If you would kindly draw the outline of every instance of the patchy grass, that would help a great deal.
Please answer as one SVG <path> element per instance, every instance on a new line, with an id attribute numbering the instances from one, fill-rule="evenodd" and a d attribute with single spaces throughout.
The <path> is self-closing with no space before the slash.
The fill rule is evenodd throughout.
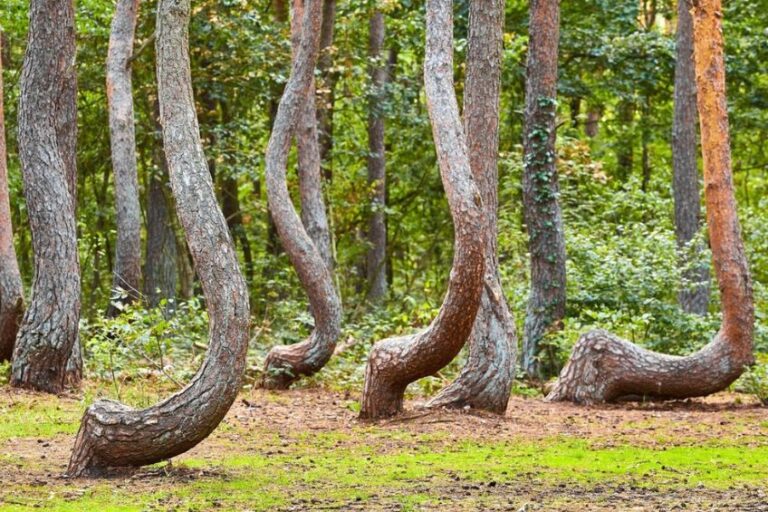
<path id="1" fill-rule="evenodd" d="M 61 478 L 82 410 L 101 391 L 93 384 L 82 397 L 56 397 L 6 390 L 0 391 L 0 482 L 0 509 L 5 510 L 173 510 L 516 510 L 663 510 L 684 506 L 689 509 L 768 510 L 764 485 L 768 477 L 768 410 L 749 404 L 737 404 L 732 395 L 660 406 L 650 404 L 587 409 L 513 398 L 507 418 L 446 412 L 414 413 L 397 420 L 373 424 L 356 421 L 351 397 L 311 389 L 277 394 L 255 390 L 237 403 L 218 432 L 195 449 L 173 461 L 173 465 L 162 465 L 107 480 L 68 480 Z M 133 396 L 133 401 L 145 401 L 145 392 Z"/>

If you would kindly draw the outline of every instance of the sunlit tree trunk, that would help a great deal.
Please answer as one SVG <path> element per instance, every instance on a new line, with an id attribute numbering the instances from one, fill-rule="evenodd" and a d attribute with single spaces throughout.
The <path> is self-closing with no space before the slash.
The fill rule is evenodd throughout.
<path id="1" fill-rule="evenodd" d="M 501 285 L 498 266 L 497 243 L 499 112 L 504 5 L 503 0 L 474 0 L 470 3 L 466 85 L 464 91 L 464 125 L 466 132 L 471 169 L 483 200 L 484 213 L 489 235 L 485 252 L 485 285 L 480 306 L 470 337 L 469 359 L 459 376 L 428 403 L 430 407 L 442 406 L 460 408 L 467 406 L 502 413 L 506 410 L 516 362 L 517 342 L 515 328 Z"/>
<path id="2" fill-rule="evenodd" d="M 217 203 L 202 147 L 193 98 L 188 50 L 189 0 L 161 0 L 158 9 L 156 49 L 159 98 L 165 150 L 179 218 L 183 227 L 203 289 L 210 319 L 209 346 L 203 365 L 187 387 L 160 403 L 144 410 L 135 410 L 113 401 L 102 400 L 87 408 L 76 439 L 68 470 L 70 476 L 98 475 L 113 467 L 139 466 L 159 462 L 187 451 L 209 435 L 225 416 L 240 390 L 247 352 L 249 315 L 248 292 L 238 265 L 237 256 L 225 220 Z"/>
<path id="3" fill-rule="evenodd" d="M 74 5 L 71 0 L 33 0 L 30 4 L 30 26 L 21 79 L 19 113 L 19 147 L 26 200 L 35 257 L 35 275 L 30 303 L 20 327 L 13 356 L 12 385 L 57 393 L 67 384 L 79 385 L 80 369 L 78 326 L 80 314 L 80 277 L 75 216 L 76 188 L 75 146 L 76 142 L 76 90 Z"/>
<path id="4" fill-rule="evenodd" d="M 559 0 L 532 0 L 530 4 L 530 35 L 527 68 L 524 150 L 523 196 L 524 215 L 528 233 L 531 275 L 531 288 L 525 317 L 522 362 L 523 369 L 530 378 L 542 378 L 539 356 L 540 341 L 548 331 L 560 328 L 565 313 L 566 293 L 565 245 L 562 214 L 559 202 L 559 188 L 556 161 L 557 68 L 559 29 Z"/>
<path id="5" fill-rule="evenodd" d="M 684 398 L 707 395 L 725 389 L 741 375 L 746 366 L 753 363 L 754 306 L 751 282 L 736 207 L 732 178 L 730 143 L 725 84 L 725 72 L 722 27 L 722 9 L 720 0 L 695 0 L 693 13 L 697 100 L 702 141 L 707 219 L 716 274 L 721 293 L 722 325 L 712 341 L 698 352 L 686 357 L 672 356 L 651 352 L 603 331 L 593 331 L 581 337 L 548 400 L 565 400 L 585 403 L 608 401 L 626 397 Z"/>
<path id="6" fill-rule="evenodd" d="M 446 296 L 437 316 L 426 330 L 413 335 L 387 339 L 376 343 L 371 351 L 366 370 L 360 417 L 374 419 L 395 415 L 402 410 L 404 393 L 408 384 L 426 376 L 432 375 L 451 362 L 464 345 L 471 332 L 480 303 L 483 288 L 484 256 L 488 235 L 487 222 L 484 216 L 482 199 L 471 170 L 467 142 L 461 122 L 453 81 L 453 2 L 449 0 L 428 0 L 424 74 L 427 102 L 441 175 L 454 223 L 455 235 L 454 258 Z"/>

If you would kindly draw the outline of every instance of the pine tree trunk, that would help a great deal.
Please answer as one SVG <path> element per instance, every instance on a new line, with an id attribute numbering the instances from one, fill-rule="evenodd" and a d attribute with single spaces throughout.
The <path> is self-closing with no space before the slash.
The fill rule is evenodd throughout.
<path id="1" fill-rule="evenodd" d="M 446 296 L 437 316 L 426 330 L 414 335 L 387 339 L 376 343 L 371 351 L 366 370 L 360 417 L 370 419 L 389 417 L 402 411 L 404 391 L 410 383 L 439 371 L 457 355 L 470 335 L 480 303 L 484 282 L 484 257 L 488 236 L 481 195 L 472 176 L 466 137 L 462 128 L 453 80 L 453 2 L 449 0 L 428 0 L 424 74 L 427 102 L 441 175 L 454 222 L 455 236 L 455 253 Z"/>
<path id="2" fill-rule="evenodd" d="M 3 37 L 0 31 L 0 362 L 10 360 L 19 326 L 24 311 L 23 294 L 23 288 L 14 246 L 12 222 L 11 218 L 6 146 L 4 108 L 3 96 L 4 92 L 3 81 Z"/>
<path id="3" fill-rule="evenodd" d="M 693 15 L 696 76 L 704 168 L 706 210 L 715 270 L 721 292 L 722 312 L 722 326 L 712 341 L 701 350 L 687 357 L 669 356 L 648 351 L 603 331 L 593 331 L 581 337 L 548 400 L 554 401 L 565 400 L 584 403 L 610 401 L 627 397 L 683 398 L 703 396 L 725 389 L 740 376 L 745 367 L 753 363 L 754 306 L 751 282 L 737 212 L 732 179 L 731 158 L 725 84 L 725 72 L 722 30 L 722 11 L 720 0 L 695 0 Z"/>
<path id="4" fill-rule="evenodd" d="M 204 364 L 186 388 L 156 405 L 144 410 L 135 410 L 113 401 L 102 400 L 89 407 L 82 421 L 68 469 L 68 476 L 100 475 L 112 467 L 128 467 L 152 464 L 185 452 L 207 437 L 223 419 L 240 390 L 247 352 L 249 315 L 248 292 L 238 265 L 236 253 L 224 218 L 218 206 L 201 144 L 192 91 L 188 46 L 189 0 L 161 0 L 158 9 L 156 49 L 158 86 L 165 150 L 178 213 L 193 256 L 195 268 L 201 280 L 210 318 L 210 343 Z"/>
<path id="5" fill-rule="evenodd" d="M 308 376 L 320 370 L 332 356 L 340 332 L 341 314 L 341 304 L 333 283 L 330 270 L 302 224 L 292 202 L 287 188 L 286 169 L 291 140 L 306 108 L 307 98 L 312 87 L 314 71 L 318 56 L 322 10 L 321 0 L 307 0 L 300 44 L 296 52 L 290 77 L 279 105 L 266 155 L 266 182 L 269 207 L 283 247 L 290 259 L 308 296 L 316 327 L 306 341 L 288 346 L 275 346 L 266 357 L 264 385 L 269 388 L 285 389 L 302 376 Z"/>
<path id="6" fill-rule="evenodd" d="M 30 303 L 20 326 L 13 357 L 11 385 L 55 393 L 61 392 L 66 384 L 78 385 L 80 370 L 78 327 L 80 312 L 80 281 L 75 214 L 75 197 L 76 87 L 74 6 L 71 0 L 31 0 L 29 35 L 22 72 L 19 112 L 19 150 L 36 267 Z M 67 366 L 71 355 L 72 360 L 69 372 Z"/>
<path id="7" fill-rule="evenodd" d="M 318 96 L 319 107 L 317 111 L 318 122 L 317 127 L 319 140 L 321 165 L 323 170 L 324 179 L 328 182 L 332 181 L 333 120 L 335 96 L 335 86 L 337 78 L 337 72 L 333 69 L 334 61 L 334 25 L 336 17 L 336 0 L 323 0 L 323 19 L 320 34 L 320 51 L 317 65 L 321 83 L 321 92 Z"/>
<path id="8" fill-rule="evenodd" d="M 683 281 L 678 296 L 678 302 L 685 312 L 702 315 L 707 313 L 709 300 L 709 266 L 704 264 L 689 268 L 693 255 L 702 253 L 703 248 L 701 243 L 690 245 L 701 228 L 699 177 L 697 162 L 697 135 L 696 88 L 693 49 L 693 21 L 687 5 L 687 0 L 678 0 L 677 42 L 674 93 L 674 113 L 672 147 L 673 169 L 673 183 L 675 206 L 675 231 L 679 253 L 679 265 L 686 270 L 682 273 Z"/>
<path id="9" fill-rule="evenodd" d="M 538 356 L 541 340 L 548 331 L 560 328 L 565 313 L 566 295 L 566 256 L 562 215 L 558 197 L 559 189 L 556 161 L 557 66 L 559 31 L 559 2 L 555 0 L 532 0 L 530 7 L 530 35 L 527 68 L 524 150 L 523 199 L 525 220 L 528 232 L 531 270 L 531 288 L 525 317 L 522 368 L 530 378 L 537 379 L 542 377 L 541 364 Z"/>
<path id="10" fill-rule="evenodd" d="M 370 303 L 379 303 L 387 294 L 387 269 L 386 265 L 387 237 L 387 228 L 385 212 L 386 204 L 385 109 L 386 88 L 388 80 L 388 70 L 383 58 L 383 47 L 385 36 L 385 23 L 384 14 L 376 9 L 371 16 L 369 26 L 369 49 L 371 88 L 369 99 L 368 128 L 368 157 L 367 161 L 369 190 L 372 192 L 370 213 L 367 236 L 368 248 L 366 259 L 366 270 L 368 287 L 367 298 Z"/>
<path id="11" fill-rule="evenodd" d="M 132 88 L 132 68 L 131 64 L 139 4 L 139 0 L 118 0 L 112 21 L 107 61 L 107 93 L 109 112 L 111 151 L 115 185 L 117 216 L 117 242 L 113 273 L 112 296 L 108 312 L 110 316 L 117 316 L 124 306 L 139 299 L 141 287 L 141 214 L 138 185 L 133 93 Z"/>
<path id="12" fill-rule="evenodd" d="M 456 408 L 470 407 L 500 413 L 506 410 L 516 363 L 517 342 L 514 322 L 502 290 L 498 266 L 497 243 L 499 112 L 504 6 L 503 0 L 475 0 L 470 3 L 467 72 L 464 96 L 464 126 L 466 131 L 471 169 L 483 200 L 484 212 L 489 235 L 485 256 L 485 285 L 480 306 L 470 337 L 469 359 L 459 376 L 428 403 L 430 407 L 442 406 Z"/>

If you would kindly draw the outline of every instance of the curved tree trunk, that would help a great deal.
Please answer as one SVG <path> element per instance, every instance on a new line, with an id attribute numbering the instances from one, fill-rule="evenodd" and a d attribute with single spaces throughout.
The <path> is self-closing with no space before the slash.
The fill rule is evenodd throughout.
<path id="1" fill-rule="evenodd" d="M 321 160 L 317 126 L 316 90 L 314 78 L 298 121 L 295 134 L 298 154 L 298 170 L 301 205 L 301 220 L 307 232 L 328 268 L 332 273 L 334 265 L 328 221 L 323 195 Z M 293 58 L 296 59 L 301 39 L 301 21 L 303 14 L 305 0 L 293 0 L 294 7 L 291 23 Z"/>
<path id="2" fill-rule="evenodd" d="M 156 48 L 159 96 L 165 148 L 178 214 L 184 229 L 203 288 L 210 318 L 210 343 L 204 364 L 186 388 L 155 406 L 139 411 L 110 400 L 102 400 L 89 407 L 84 416 L 75 444 L 68 470 L 70 476 L 98 475 L 111 467 L 139 466 L 161 461 L 185 452 L 207 437 L 224 417 L 240 390 L 247 352 L 249 314 L 248 295 L 244 280 L 238 266 L 237 257 L 225 220 L 217 203 L 202 147 L 193 99 L 188 51 L 189 0 L 161 0 L 158 11 Z"/>
<path id="3" fill-rule="evenodd" d="M 0 362 L 11 359 L 16 336 L 23 313 L 23 288 L 13 241 L 13 233 L 10 206 L 5 129 L 3 92 L 4 93 L 2 72 L 3 68 L 2 56 L 3 54 L 2 35 L 0 31 Z"/>
<path id="4" fill-rule="evenodd" d="M 681 267 L 685 268 L 689 266 L 693 255 L 702 252 L 701 244 L 691 248 L 691 242 L 700 230 L 700 209 L 699 176 L 697 164 L 697 133 L 696 90 L 693 47 L 693 22 L 686 0 L 678 0 L 677 40 L 674 93 L 674 112 L 672 146 L 673 168 L 673 183 L 675 207 L 675 230 Z M 709 300 L 709 265 L 700 265 L 683 272 L 683 283 L 678 295 L 678 302 L 685 312 L 702 315 L 707 313 Z"/>
<path id="5" fill-rule="evenodd" d="M 636 396 L 666 398 L 683 398 L 707 395 L 725 388 L 738 378 L 746 366 L 753 363 L 754 306 L 750 276 L 742 242 L 733 189 L 725 85 L 725 75 L 720 0 L 696 0 L 694 11 L 694 37 L 698 101 L 703 153 L 707 218 L 716 273 L 721 292 L 722 328 L 707 346 L 689 357 L 669 356 L 648 351 L 602 331 L 592 331 L 580 339 L 548 400 L 566 400 L 585 403 L 616 400 L 623 397 Z"/>
<path id="6" fill-rule="evenodd" d="M 447 293 L 439 313 L 427 329 L 414 335 L 388 339 L 375 344 L 370 354 L 366 372 L 360 417 L 373 419 L 395 415 L 402 410 L 405 388 L 412 382 L 435 373 L 446 365 L 458 354 L 471 332 L 480 303 L 483 288 L 484 256 L 488 235 L 481 196 L 471 173 L 467 142 L 461 124 L 453 80 L 453 4 L 451 0 L 428 0 L 424 76 L 428 107 L 442 179 L 454 222 L 455 236 L 454 258 Z"/>
<path id="7" fill-rule="evenodd" d="M 367 294 L 368 301 L 375 304 L 381 301 L 387 293 L 387 260 L 386 256 L 387 240 L 387 228 L 385 212 L 386 204 L 386 177 L 385 118 L 384 105 L 388 75 L 388 69 L 383 57 L 383 47 L 385 36 L 385 21 L 383 12 L 376 10 L 371 15 L 369 26 L 369 49 L 371 88 L 369 99 L 368 128 L 368 187 L 372 190 L 371 207 L 367 236 L 369 246 L 366 257 L 366 270 L 368 287 Z"/>
<path id="8" fill-rule="evenodd" d="M 132 84 L 132 71 L 131 62 L 139 4 L 139 0 L 118 0 L 112 21 L 107 60 L 107 88 L 112 162 L 113 166 L 117 209 L 117 240 L 113 274 L 112 297 L 107 313 L 112 316 L 118 315 L 123 306 L 139 299 L 141 287 L 141 214 L 139 198 Z"/>
<path id="9" fill-rule="evenodd" d="M 80 280 L 75 215 L 75 197 L 76 87 L 74 6 L 72 0 L 32 0 L 30 7 L 30 23 L 28 41 L 22 72 L 19 112 L 19 149 L 36 266 L 31 299 L 19 330 L 13 357 L 11 385 L 58 393 L 67 384 L 78 384 L 80 372 L 78 325 L 80 314 Z M 67 364 L 71 357 L 71 366 L 68 372 Z"/>
<path id="10" fill-rule="evenodd" d="M 291 201 L 286 182 L 286 168 L 291 139 L 306 108 L 308 94 L 312 87 L 314 70 L 317 60 L 322 10 L 322 0 L 307 0 L 300 44 L 296 52 L 291 74 L 279 106 L 266 156 L 266 181 L 269 206 L 282 244 L 291 261 L 308 296 L 316 327 L 308 339 L 298 344 L 274 347 L 266 357 L 264 385 L 270 388 L 285 389 L 302 376 L 310 375 L 321 369 L 332 356 L 340 332 L 341 314 L 341 304 L 335 289 L 329 269 L 304 228 Z"/>
<path id="11" fill-rule="evenodd" d="M 524 149 L 523 198 L 525 220 L 528 232 L 531 269 L 531 288 L 525 317 L 522 362 L 522 368 L 530 378 L 538 379 L 542 377 L 538 354 L 540 341 L 550 329 L 559 328 L 565 314 L 566 292 L 566 257 L 562 215 L 558 197 L 559 189 L 556 162 L 556 112 L 558 44 L 559 36 L 559 0 L 532 0 L 530 6 L 530 37 L 527 66 L 527 78 Z"/>
<path id="12" fill-rule="evenodd" d="M 321 79 L 321 92 L 318 97 L 320 107 L 317 110 L 318 129 L 321 165 L 323 169 L 324 179 L 328 182 L 332 181 L 333 119 L 335 96 L 335 86 L 337 78 L 337 72 L 333 69 L 334 59 L 334 51 L 333 46 L 336 11 L 336 0 L 323 0 L 323 6 L 322 23 L 320 31 L 320 51 L 317 64 L 319 75 Z M 330 201 L 328 207 L 333 207 Z"/>
<path id="13" fill-rule="evenodd" d="M 484 212 L 489 235 L 485 256 L 485 285 L 480 306 L 470 338 L 469 360 L 459 376 L 428 403 L 430 407 L 443 406 L 457 408 L 470 407 L 502 413 L 506 410 L 515 369 L 517 345 L 515 327 L 502 290 L 498 268 L 497 241 L 499 110 L 504 4 L 503 0 L 474 0 L 470 3 L 467 72 L 464 97 L 464 124 L 467 136 L 471 169 L 483 199 Z"/>

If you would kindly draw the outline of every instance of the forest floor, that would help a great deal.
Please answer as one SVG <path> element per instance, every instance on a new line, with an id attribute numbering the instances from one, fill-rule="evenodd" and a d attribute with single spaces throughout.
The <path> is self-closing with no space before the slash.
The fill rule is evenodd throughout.
<path id="1" fill-rule="evenodd" d="M 110 511 L 115 510 L 267 510 L 290 511 L 319 510 L 374 510 L 649 511 L 689 510 L 768 511 L 768 408 L 761 408 L 748 395 L 720 394 L 706 399 L 587 408 L 514 397 L 505 418 L 467 412 L 421 412 L 409 401 L 407 414 L 394 420 L 367 424 L 356 419 L 356 397 L 314 388 L 279 393 L 256 390 L 243 393 L 220 428 L 207 441 L 171 462 L 104 480 L 62 478 L 82 410 L 100 391 L 92 383 L 83 395 L 54 397 L 0 387 L 0 510 Z M 139 405 L 157 398 L 135 384 L 125 392 Z"/>

